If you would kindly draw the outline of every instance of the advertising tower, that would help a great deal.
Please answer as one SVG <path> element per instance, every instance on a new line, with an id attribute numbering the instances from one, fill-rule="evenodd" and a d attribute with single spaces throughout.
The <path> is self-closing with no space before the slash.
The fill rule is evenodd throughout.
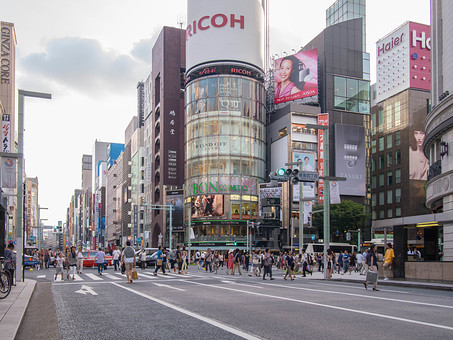
<path id="1" fill-rule="evenodd" d="M 217 249 L 245 248 L 247 236 L 247 222 L 258 217 L 258 184 L 263 181 L 265 173 L 265 123 L 266 119 L 263 63 L 264 43 L 264 9 L 261 0 L 231 0 L 227 2 L 220 0 L 188 0 L 188 25 L 186 31 L 186 74 L 185 99 L 185 222 L 191 221 L 192 233 L 192 246 L 198 249 L 213 247 Z"/>

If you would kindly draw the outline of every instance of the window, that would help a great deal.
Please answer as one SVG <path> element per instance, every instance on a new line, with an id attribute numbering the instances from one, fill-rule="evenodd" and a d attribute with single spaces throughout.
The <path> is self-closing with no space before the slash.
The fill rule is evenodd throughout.
<path id="1" fill-rule="evenodd" d="M 400 101 L 396 101 L 394 105 L 395 115 L 395 123 L 394 125 L 395 127 L 400 126 L 401 122 L 401 116 L 400 105 Z"/>
<path id="2" fill-rule="evenodd" d="M 401 169 L 397 169 L 396 171 L 395 169 L 395 183 L 397 184 L 401 183 Z"/>
<path id="3" fill-rule="evenodd" d="M 376 132 L 376 113 L 372 113 L 371 116 L 371 126 L 372 134 L 373 136 Z"/>
<path id="4" fill-rule="evenodd" d="M 386 106 L 385 114 L 386 118 L 386 129 L 391 129 L 393 125 L 392 112 L 392 107 L 393 106 L 390 105 Z"/>
<path id="5" fill-rule="evenodd" d="M 372 140 L 371 144 L 372 148 L 372 153 L 376 153 L 377 149 L 376 151 L 376 140 Z"/>
<path id="6" fill-rule="evenodd" d="M 399 146 L 401 142 L 400 137 L 400 131 L 396 131 L 398 132 L 395 132 L 395 146 Z"/>
<path id="7" fill-rule="evenodd" d="M 337 109 L 363 113 L 370 113 L 370 98 L 369 81 L 335 76 L 334 79 L 334 107 Z"/>
<path id="8" fill-rule="evenodd" d="M 396 190 L 395 188 L 395 201 L 396 203 L 400 203 L 401 201 L 401 188 L 397 188 Z"/>
<path id="9" fill-rule="evenodd" d="M 392 190 L 388 190 L 387 193 L 387 204 L 392 204 L 393 202 L 393 192 Z"/>
<path id="10" fill-rule="evenodd" d="M 387 167 L 391 167 L 393 164 L 393 155 L 390 151 L 390 153 L 387 153 Z"/>
<path id="11" fill-rule="evenodd" d="M 384 180 L 385 178 L 383 173 L 381 174 L 379 174 L 379 186 L 382 187 L 385 185 L 385 181 Z"/>
<path id="12" fill-rule="evenodd" d="M 372 207 L 375 207 L 376 205 L 376 194 L 373 193 L 371 196 L 371 203 Z"/>
<path id="13" fill-rule="evenodd" d="M 379 140 L 379 151 L 383 151 L 385 147 L 384 146 L 384 137 L 380 137 Z"/>
<path id="14" fill-rule="evenodd" d="M 392 185 L 393 183 L 393 173 L 392 171 L 388 171 L 387 174 L 387 185 Z"/>
<path id="15" fill-rule="evenodd" d="M 279 138 L 285 137 L 287 134 L 287 127 L 284 128 L 279 131 Z"/>
<path id="16" fill-rule="evenodd" d="M 372 158 L 371 163 L 371 171 L 375 171 L 376 169 L 376 158 Z"/>
<path id="17" fill-rule="evenodd" d="M 400 207 L 396 207 L 395 210 L 395 215 L 396 217 L 400 217 L 401 215 L 401 209 Z"/>
<path id="18" fill-rule="evenodd" d="M 380 109 L 378 113 L 378 131 L 381 132 L 383 131 L 384 122 L 384 118 L 383 109 Z"/>
<path id="19" fill-rule="evenodd" d="M 401 152 L 402 151 L 398 150 L 396 151 L 395 152 L 395 165 L 400 165 L 401 163 Z"/>
<path id="20" fill-rule="evenodd" d="M 380 219 L 384 219 L 385 218 L 384 214 L 384 210 L 380 210 L 382 211 L 379 211 L 379 217 Z"/>
<path id="21" fill-rule="evenodd" d="M 392 218 L 393 216 L 393 209 L 388 209 L 387 212 L 387 218 Z"/>
<path id="22" fill-rule="evenodd" d="M 376 189 L 377 182 L 377 178 L 376 176 L 372 176 L 371 183 L 371 187 L 372 189 Z"/>
<path id="23" fill-rule="evenodd" d="M 379 192 L 379 205 L 383 205 L 385 204 L 384 199 L 384 192 Z"/>
<path id="24" fill-rule="evenodd" d="M 380 155 L 379 158 L 379 170 L 383 169 L 385 165 L 384 163 L 385 161 L 384 155 Z"/>
<path id="25" fill-rule="evenodd" d="M 392 136 L 391 134 L 386 136 L 387 142 L 387 149 L 392 148 Z"/>

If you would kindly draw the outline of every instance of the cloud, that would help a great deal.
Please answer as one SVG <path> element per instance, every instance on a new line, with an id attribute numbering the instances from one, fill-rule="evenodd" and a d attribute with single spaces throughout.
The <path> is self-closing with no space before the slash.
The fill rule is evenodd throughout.
<path id="1" fill-rule="evenodd" d="M 22 75 L 27 78 L 37 77 L 36 82 L 42 85 L 46 82 L 49 88 L 63 88 L 69 91 L 74 90 L 84 93 L 97 94 L 104 92 L 113 93 L 120 93 L 127 89 L 135 88 L 136 82 L 145 76 L 147 65 L 141 60 L 129 55 L 123 55 L 103 49 L 101 45 L 97 40 L 74 37 L 67 37 L 53 40 L 48 43 L 44 52 L 31 54 L 19 60 Z M 30 83 L 34 82 L 29 78 Z"/>

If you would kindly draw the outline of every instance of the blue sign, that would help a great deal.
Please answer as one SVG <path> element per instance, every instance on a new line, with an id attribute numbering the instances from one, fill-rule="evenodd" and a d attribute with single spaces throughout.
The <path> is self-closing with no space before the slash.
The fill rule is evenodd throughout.
<path id="1" fill-rule="evenodd" d="M 319 180 L 319 176 L 318 172 L 310 171 L 302 171 L 298 173 L 298 177 L 300 181 L 314 182 Z"/>
<path id="2" fill-rule="evenodd" d="M 138 243 L 141 243 L 141 238 L 140 237 L 136 239 L 137 244 Z"/>
<path id="3" fill-rule="evenodd" d="M 312 234 L 311 237 L 312 241 L 314 241 L 316 237 L 315 234 Z"/>
<path id="4" fill-rule="evenodd" d="M 32 243 L 35 239 L 35 237 L 33 236 L 29 236 L 29 239 Z"/>

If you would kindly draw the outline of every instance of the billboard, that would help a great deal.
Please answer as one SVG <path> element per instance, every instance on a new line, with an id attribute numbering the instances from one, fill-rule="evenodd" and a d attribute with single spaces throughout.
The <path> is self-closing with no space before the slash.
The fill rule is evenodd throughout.
<path id="1" fill-rule="evenodd" d="M 166 205 L 173 205 L 172 216 L 172 225 L 174 230 L 183 229 L 183 191 L 167 191 L 166 196 Z M 170 224 L 170 210 L 166 208 L 166 225 L 169 226 Z"/>
<path id="2" fill-rule="evenodd" d="M 297 162 L 302 159 L 302 171 L 310 171 L 312 172 L 316 170 L 315 163 L 315 153 L 293 152 L 293 162 Z M 315 182 L 303 182 L 303 198 L 315 198 Z M 293 185 L 293 201 L 299 202 L 299 185 Z"/>
<path id="3" fill-rule="evenodd" d="M 192 218 L 209 217 L 217 217 L 224 216 L 224 195 L 199 195 L 195 198 L 191 200 L 192 204 L 191 210 Z"/>
<path id="4" fill-rule="evenodd" d="M 409 88 L 413 88 L 430 91 L 431 87 L 431 49 L 430 26 L 411 22 L 406 22 L 383 38 L 376 43 L 376 59 L 377 63 L 376 82 L 376 102 L 378 103 Z"/>
<path id="5" fill-rule="evenodd" d="M 253 65 L 264 70 L 264 10 L 260 0 L 231 0 L 227 1 L 221 0 L 188 0 L 187 13 L 186 44 L 186 68 L 188 74 L 194 67 L 214 61 L 230 63 L 235 61 Z"/>
<path id="6" fill-rule="evenodd" d="M 318 66 L 317 49 L 312 49 L 312 50 L 300 52 L 283 58 L 277 59 L 274 61 L 275 72 L 274 76 L 275 88 L 274 100 L 276 105 L 277 104 L 318 95 Z"/>
<path id="7" fill-rule="evenodd" d="M 325 176 L 324 167 L 324 132 L 321 128 L 318 131 L 318 170 L 319 176 Z M 324 180 L 319 178 L 318 185 L 318 201 L 321 205 L 324 201 Z M 323 113 L 318 115 L 318 125 L 329 126 L 329 117 L 327 113 Z"/>
<path id="8" fill-rule="evenodd" d="M 411 122 L 409 130 L 409 180 L 422 180 L 426 181 L 429 168 L 429 161 L 426 157 L 423 151 L 423 144 L 425 139 L 424 124 L 424 114 L 418 114 L 417 115 L 418 111 L 411 114 Z"/>
<path id="9" fill-rule="evenodd" d="M 365 196 L 366 190 L 365 138 L 365 130 L 363 126 L 335 124 L 335 160 L 336 176 L 341 177 L 346 177 L 346 182 L 340 186 L 340 195 Z"/>

